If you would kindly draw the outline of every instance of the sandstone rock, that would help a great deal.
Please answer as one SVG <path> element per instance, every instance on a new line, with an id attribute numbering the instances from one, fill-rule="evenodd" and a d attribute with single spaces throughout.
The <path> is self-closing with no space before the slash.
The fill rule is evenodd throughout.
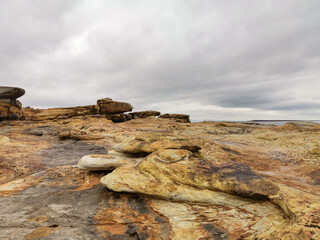
<path id="1" fill-rule="evenodd" d="M 12 106 L 16 106 L 16 99 L 24 95 L 25 94 L 25 90 L 20 88 L 12 87 L 1 87 L 0 85 L 0 102 L 5 103 L 11 104 Z"/>
<path id="2" fill-rule="evenodd" d="M 132 119 L 131 115 L 127 114 L 114 114 L 110 115 L 106 115 L 106 119 L 110 120 L 115 123 L 123 122 L 128 121 Z"/>
<path id="3" fill-rule="evenodd" d="M 279 194 L 279 189 L 276 185 L 253 172 L 247 165 L 238 163 L 214 164 L 212 162 L 197 158 L 192 156 L 192 152 L 185 150 L 168 149 L 164 150 L 159 150 L 148 156 L 137 165 L 136 169 L 141 172 L 137 174 L 151 176 L 157 179 L 157 182 L 161 182 L 163 178 L 169 178 L 172 182 L 171 186 L 185 184 L 183 185 L 192 186 L 201 189 L 208 189 L 237 195 L 250 198 L 264 199 L 273 198 Z M 112 184 L 111 181 L 107 175 L 102 181 L 102 183 Z M 144 190 L 154 185 L 147 186 L 149 181 L 144 181 Z M 131 185 L 127 180 L 122 184 Z M 111 189 L 115 191 L 120 191 L 116 188 Z M 131 172 L 135 172 L 133 168 Z M 130 180 L 132 177 L 128 177 Z"/>
<path id="4" fill-rule="evenodd" d="M 21 102 L 16 99 L 24 94 L 25 92 L 24 90 L 20 88 L 8 87 L 0 87 L 0 121 L 3 120 L 23 120 L 24 118 L 24 114 L 22 110 L 22 106 Z"/>
<path id="5" fill-rule="evenodd" d="M 132 119 L 138 119 L 142 118 L 145 119 L 143 118 L 155 117 L 159 116 L 161 113 L 157 111 L 147 110 L 149 111 L 146 111 L 134 112 L 128 114 L 132 116 Z"/>
<path id="6" fill-rule="evenodd" d="M 320 133 L 316 127 L 300 127 L 299 131 L 282 130 L 277 132 L 274 126 L 225 122 L 221 123 L 209 122 L 181 124 L 163 119 L 137 119 L 117 124 L 94 115 L 87 115 L 73 118 L 25 122 L 21 121 L 0 122 L 0 236 L 10 239 L 126 239 L 130 240 L 139 239 L 191 240 L 198 239 L 320 239 L 320 190 L 319 143 Z M 105 172 L 87 171 L 73 167 L 82 156 L 100 154 L 112 154 L 105 149 L 114 149 L 118 143 L 133 141 L 136 151 L 142 151 L 141 155 L 133 153 L 123 155 L 129 158 L 145 157 L 140 166 L 119 166 L 105 177 L 105 185 L 117 191 L 110 190 L 99 183 Z M 81 135 L 82 141 L 71 139 L 60 140 L 56 134 L 63 131 L 71 131 L 74 136 Z M 194 151 L 189 157 L 191 150 L 181 149 L 182 141 L 202 148 L 198 151 Z M 279 195 L 273 195 L 274 189 L 268 182 L 279 187 Z M 262 189 L 256 189 L 251 184 L 258 180 Z M 35 129 L 44 133 L 41 137 L 32 134 Z M 166 141 L 170 144 L 171 149 L 163 145 Z M 195 173 L 194 182 L 190 173 Z M 170 140 L 179 142 L 174 145 Z M 197 171 L 193 172 L 195 166 Z"/>
<path id="7" fill-rule="evenodd" d="M 155 176 L 168 175 L 174 181 L 201 188 L 207 188 L 213 190 L 217 190 L 231 194 L 236 194 L 245 197 L 266 199 L 270 196 L 275 196 L 279 194 L 279 189 L 276 185 L 253 172 L 250 167 L 244 164 L 235 163 L 231 162 L 223 164 L 214 164 L 207 160 L 192 157 L 191 152 L 184 150 L 173 150 L 168 150 L 158 151 L 148 156 L 145 160 L 140 163 L 137 167 L 141 172 L 148 172 Z"/>
<path id="8" fill-rule="evenodd" d="M 60 119 L 65 119 L 77 116 L 83 116 L 90 115 L 99 114 L 99 109 L 97 105 L 88 105 L 86 106 L 81 106 L 65 108 L 58 108 L 42 109 L 24 108 L 25 115 L 25 119 L 27 120 L 36 121 L 42 121 Z"/>
<path id="9" fill-rule="evenodd" d="M 122 113 L 130 111 L 132 111 L 133 107 L 132 108 L 131 104 L 125 102 L 121 102 L 113 101 L 112 99 L 108 98 L 105 98 L 97 100 L 97 103 L 100 109 L 100 113 L 103 114 L 115 114 Z"/>
<path id="10" fill-rule="evenodd" d="M 177 122 L 186 123 L 190 123 L 190 117 L 189 115 L 181 114 L 163 114 L 158 117 L 160 118 L 164 118 L 176 121 Z"/>
<path id="11" fill-rule="evenodd" d="M 136 154 L 149 154 L 159 149 L 183 149 L 188 150 L 192 152 L 198 152 L 201 148 L 188 140 L 188 139 L 172 137 L 163 136 L 155 134 L 146 134 L 144 135 L 140 135 L 136 137 L 132 138 L 128 138 L 121 143 L 116 146 L 117 150 L 125 153 Z"/>
<path id="12" fill-rule="evenodd" d="M 137 163 L 143 159 L 141 158 L 135 158 L 129 157 L 124 154 L 115 152 L 116 151 L 109 151 L 107 155 L 89 155 L 82 157 L 78 164 L 78 168 L 80 169 L 92 171 L 103 170 L 112 170 L 119 167 L 124 166 L 136 166 Z"/>
<path id="13" fill-rule="evenodd" d="M 314 123 L 315 122 L 299 121 L 294 121 L 292 122 L 288 122 L 281 126 L 273 128 L 275 129 L 273 130 L 280 131 L 296 131 L 300 132 L 305 131 L 320 131 L 320 124 Z"/>
<path id="14" fill-rule="evenodd" d="M 63 140 L 67 139 L 82 140 L 94 140 L 101 139 L 104 137 L 100 135 L 99 134 L 93 135 L 88 135 L 83 132 L 85 131 L 79 131 L 81 132 L 70 130 L 64 130 L 58 133 L 58 137 Z"/>
<path id="15" fill-rule="evenodd" d="M 0 121 L 5 120 L 23 120 L 24 118 L 24 114 L 22 110 L 18 107 L 12 106 L 11 104 L 1 103 L 0 104 Z"/>

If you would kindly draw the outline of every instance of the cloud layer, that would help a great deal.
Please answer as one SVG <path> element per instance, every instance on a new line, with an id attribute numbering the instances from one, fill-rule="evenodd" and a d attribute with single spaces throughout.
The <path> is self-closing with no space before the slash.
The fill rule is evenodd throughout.
<path id="1" fill-rule="evenodd" d="M 94 104 L 98 98 L 107 97 L 132 103 L 136 110 L 154 109 L 163 112 L 177 112 L 190 114 L 193 120 L 298 119 L 320 119 L 320 44 L 320 33 L 319 29 L 320 15 L 320 4 L 319 0 L 249 1 L 230 1 L 216 0 L 192 1 L 178 0 L 172 1 L 86 0 L 25 1 L 17 0 L 0 0 L 0 85 L 18 86 L 25 88 L 27 93 L 21 100 L 25 106 L 42 107 L 68 106 Z"/>

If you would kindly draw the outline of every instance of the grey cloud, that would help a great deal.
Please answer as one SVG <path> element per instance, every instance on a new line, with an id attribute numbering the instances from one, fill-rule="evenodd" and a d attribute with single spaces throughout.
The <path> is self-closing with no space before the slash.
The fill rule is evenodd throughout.
<path id="1" fill-rule="evenodd" d="M 318 23 L 320 22 L 319 1 L 286 0 L 282 1 L 200 1 L 138 1 L 134 3 L 130 1 L 44 1 L 36 0 L 28 1 L 0 1 L 0 19 L 3 24 L 0 27 L 0 84 L 24 87 L 28 93 L 22 98 L 23 104 L 38 107 L 47 107 L 92 104 L 100 97 L 109 97 L 130 102 L 138 109 L 144 109 L 150 106 L 168 106 L 161 103 L 188 100 L 199 105 L 216 106 L 227 109 L 248 108 L 252 109 L 250 117 L 264 115 L 274 110 L 272 117 L 277 118 L 290 113 L 292 118 L 314 116 L 315 109 L 319 107 L 320 96 L 313 90 L 320 87 L 319 79 L 320 53 Z M 198 114 L 197 118 L 209 119 L 215 113 L 193 109 L 189 114 Z M 241 118 L 246 119 L 250 116 L 243 112 Z M 225 117 L 235 118 L 231 113 Z M 171 111 L 179 111 L 178 106 Z M 223 110 L 219 113 L 223 118 Z M 214 111 L 209 106 L 208 111 Z"/>

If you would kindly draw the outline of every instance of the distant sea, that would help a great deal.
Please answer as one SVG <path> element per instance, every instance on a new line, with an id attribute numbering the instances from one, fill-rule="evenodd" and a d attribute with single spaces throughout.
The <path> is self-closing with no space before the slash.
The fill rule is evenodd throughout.
<path id="1" fill-rule="evenodd" d="M 255 122 L 261 124 L 273 124 L 278 126 L 282 126 L 284 124 L 288 122 L 300 121 L 307 122 L 312 122 L 320 124 L 320 120 L 254 120 L 249 122 Z"/>

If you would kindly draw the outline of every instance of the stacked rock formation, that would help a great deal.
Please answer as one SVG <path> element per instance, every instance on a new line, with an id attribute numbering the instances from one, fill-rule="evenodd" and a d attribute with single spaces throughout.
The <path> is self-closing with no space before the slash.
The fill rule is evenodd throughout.
<path id="1" fill-rule="evenodd" d="M 19 120 L 24 119 L 24 115 L 22 110 L 22 106 L 21 102 L 17 100 L 17 99 L 25 94 L 25 90 L 20 88 L 12 87 L 0 87 L 0 121 L 3 120 Z"/>
<path id="2" fill-rule="evenodd" d="M 124 117 L 124 112 L 131 111 L 133 108 L 129 103 L 113 101 L 111 98 L 107 98 L 97 100 L 97 105 L 92 105 L 72 107 L 62 108 L 39 109 L 27 108 L 24 109 L 25 115 L 27 120 L 38 121 L 50 120 L 65 119 L 78 116 L 94 115 L 99 116 L 104 116 L 108 119 L 112 120 L 115 122 L 120 122 L 125 121 L 130 119 Z"/>
<path id="3" fill-rule="evenodd" d="M 98 100 L 96 105 L 79 106 L 75 107 L 53 108 L 46 109 L 22 108 L 22 104 L 16 99 L 25 94 L 25 89 L 10 87 L 0 87 L 0 121 L 5 120 L 18 120 L 41 121 L 51 120 L 66 119 L 79 116 L 94 115 L 98 117 L 104 117 L 114 122 L 115 123 L 128 121 L 134 119 L 143 119 L 153 117 L 165 118 L 177 122 L 186 123 L 190 123 L 189 115 L 179 114 L 166 114 L 160 115 L 160 112 L 151 110 L 136 112 L 131 112 L 133 108 L 130 103 L 115 101 L 110 98 L 103 98 Z"/>
<path id="4" fill-rule="evenodd" d="M 238 196 L 256 199 L 278 199 L 279 191 L 278 186 L 252 171 L 250 167 L 244 164 L 231 162 L 222 164 L 214 163 L 205 159 L 200 152 L 201 148 L 186 139 L 180 138 L 173 138 L 152 134 L 147 135 L 142 135 L 127 139 L 117 146 L 115 150 L 109 151 L 108 155 L 92 155 L 83 157 L 78 164 L 79 169 L 92 170 L 116 170 L 101 179 L 101 183 L 110 189 L 117 191 L 136 192 L 168 199 L 172 198 L 176 200 L 181 200 L 195 202 L 199 201 L 205 203 L 215 201 L 214 199 L 209 200 L 205 194 L 200 194 L 202 189 L 207 189 L 207 194 L 211 191 L 219 191 Z M 198 197 L 187 194 L 192 191 L 188 188 L 200 193 Z M 157 182 L 158 187 L 154 189 L 154 182 Z"/>

